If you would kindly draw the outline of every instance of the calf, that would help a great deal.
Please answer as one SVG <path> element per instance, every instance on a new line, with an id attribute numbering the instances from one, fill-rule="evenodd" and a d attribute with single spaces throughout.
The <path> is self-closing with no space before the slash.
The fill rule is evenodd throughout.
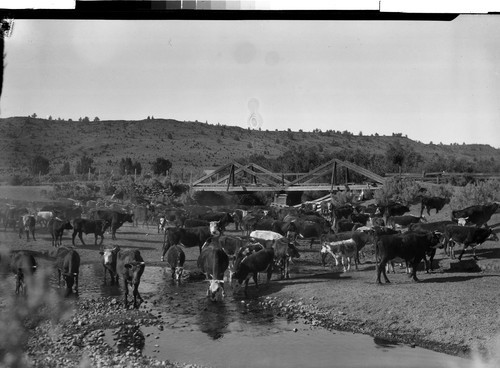
<path id="1" fill-rule="evenodd" d="M 95 220 L 102 220 L 106 221 L 106 226 L 104 230 L 105 231 L 107 226 L 111 227 L 112 240 L 116 240 L 116 233 L 117 229 L 121 227 L 125 222 L 133 223 L 133 214 L 124 213 L 112 210 L 95 210 L 93 218 Z"/>
<path id="2" fill-rule="evenodd" d="M 500 205 L 498 202 L 488 204 L 484 205 L 479 205 L 471 206 L 461 210 L 452 211 L 452 221 L 457 222 L 459 218 L 463 218 L 467 220 L 467 223 L 480 227 L 484 225 L 488 227 L 487 223 L 491 218 L 492 215 L 499 209 Z"/>
<path id="3" fill-rule="evenodd" d="M 106 285 L 106 274 L 109 273 L 111 281 L 110 284 L 118 284 L 117 261 L 117 255 L 120 250 L 120 246 L 115 246 L 112 248 L 106 248 L 99 252 L 103 258 L 104 280 L 104 285 Z"/>
<path id="4" fill-rule="evenodd" d="M 425 208 L 427 211 L 427 213 L 430 217 L 430 212 L 431 208 L 436 210 L 436 214 L 445 206 L 443 205 L 450 203 L 450 198 L 446 197 L 422 197 L 421 202 L 421 209 L 420 216 L 422 216 Z"/>
<path id="5" fill-rule="evenodd" d="M 15 275 L 16 280 L 16 284 L 15 293 L 18 294 L 21 292 L 22 294 L 26 294 L 27 290 L 26 284 L 26 280 L 32 277 L 37 268 L 37 263 L 33 255 L 27 252 L 23 251 L 12 253 L 10 261 L 10 267 L 12 271 Z"/>
<path id="6" fill-rule="evenodd" d="M 176 281 L 180 281 L 183 273 L 185 258 L 185 253 L 179 245 L 172 245 L 168 250 L 166 254 L 166 260 L 171 269 L 171 277 Z"/>
<path id="7" fill-rule="evenodd" d="M 197 260 L 197 264 L 201 271 L 204 273 L 209 284 L 207 291 L 207 295 L 211 301 L 220 301 L 225 297 L 224 286 L 224 274 L 229 265 L 229 260 L 228 256 L 221 247 L 213 245 L 207 245 L 202 250 Z"/>
<path id="8" fill-rule="evenodd" d="M 453 242 L 458 243 L 463 245 L 463 248 L 458 258 L 460 261 L 467 247 L 473 247 L 473 258 L 477 259 L 475 252 L 475 247 L 481 244 L 487 240 L 491 240 L 498 241 L 499 239 L 495 232 L 490 228 L 483 228 L 455 225 L 446 225 L 444 236 L 445 250 L 448 246 L 450 249 L 450 258 L 454 258 Z"/>
<path id="9" fill-rule="evenodd" d="M 300 254 L 297 249 L 293 241 L 286 238 L 281 238 L 273 241 L 272 247 L 274 250 L 274 261 L 275 265 L 279 267 L 280 271 L 280 279 L 290 279 L 289 268 L 290 260 L 294 258 L 299 258 Z"/>
<path id="10" fill-rule="evenodd" d="M 274 249 L 272 248 L 264 248 L 243 258 L 238 264 L 234 277 L 238 281 L 233 292 L 238 293 L 242 286 L 243 281 L 245 281 L 244 293 L 248 297 L 247 290 L 250 275 L 252 276 L 257 289 L 258 287 L 258 283 L 257 276 L 258 272 L 263 272 L 267 270 L 267 282 L 269 282 L 272 276 L 274 259 Z"/>
<path id="11" fill-rule="evenodd" d="M 320 251 L 323 261 L 324 266 L 324 258 L 327 254 L 331 254 L 335 260 L 337 267 L 339 264 L 339 259 L 342 264 L 344 273 L 351 269 L 350 268 L 352 258 L 355 258 L 355 266 L 358 271 L 358 263 L 356 259 L 356 242 L 353 239 L 343 240 L 332 242 L 324 242 Z"/>
<path id="12" fill-rule="evenodd" d="M 70 222 L 71 221 L 66 220 L 62 220 L 56 217 L 50 220 L 49 223 L 48 227 L 52 237 L 52 246 L 56 247 L 62 245 L 62 238 L 64 231 L 65 230 L 69 230 L 73 229 L 73 227 Z"/>
<path id="13" fill-rule="evenodd" d="M 102 245 L 104 238 L 104 233 L 105 229 L 108 225 L 105 220 L 90 220 L 79 218 L 73 220 L 73 226 L 72 243 L 75 247 L 75 238 L 77 234 L 80 240 L 84 246 L 86 245 L 81 234 L 85 233 L 86 234 L 93 233 L 95 237 L 95 245 L 97 245 L 97 241 L 99 236 L 101 239 L 99 245 Z"/>
<path id="14" fill-rule="evenodd" d="M 375 254 L 377 262 L 377 282 L 381 284 L 380 276 L 382 272 L 386 283 L 390 283 L 386 273 L 386 263 L 398 257 L 404 260 L 412 266 L 412 272 L 411 276 L 414 281 L 419 281 L 416 274 L 418 264 L 424 259 L 426 251 L 439 245 L 439 235 L 432 232 L 423 233 L 411 232 L 401 234 L 385 235 L 378 236 L 375 242 Z"/>
<path id="15" fill-rule="evenodd" d="M 124 292 L 124 304 L 125 308 L 128 308 L 128 289 L 129 283 L 132 287 L 134 300 L 133 305 L 134 308 L 138 308 L 140 304 L 136 301 L 142 302 L 143 300 L 138 290 L 140 280 L 145 268 L 145 263 L 141 255 L 139 250 L 118 250 L 116 268 L 118 274 L 122 281 L 122 285 Z"/>
<path id="16" fill-rule="evenodd" d="M 58 285 L 60 286 L 62 276 L 64 281 L 66 285 L 66 296 L 72 293 L 73 289 L 73 286 L 75 286 L 75 292 L 78 292 L 79 278 L 80 257 L 77 251 L 71 248 L 62 247 L 57 249 L 56 258 L 56 267 L 58 271 Z"/>
<path id="17" fill-rule="evenodd" d="M 27 241 L 29 241 L 29 235 L 31 232 L 33 240 L 36 241 L 35 236 L 35 228 L 36 220 L 34 215 L 23 215 L 20 220 L 19 233 L 19 238 L 23 237 L 21 236 L 24 231 L 26 234 Z"/>

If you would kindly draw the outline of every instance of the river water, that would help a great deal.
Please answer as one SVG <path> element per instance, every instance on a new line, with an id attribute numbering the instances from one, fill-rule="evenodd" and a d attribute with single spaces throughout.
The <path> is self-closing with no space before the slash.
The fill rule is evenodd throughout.
<path id="1" fill-rule="evenodd" d="M 463 368 L 472 366 L 472 361 L 416 347 L 394 344 L 364 335 L 333 331 L 311 326 L 301 321 L 290 321 L 274 315 L 270 310 L 261 308 L 258 300 L 235 298 L 230 291 L 223 302 L 213 303 L 206 298 L 206 281 L 194 281 L 174 283 L 163 267 L 147 267 L 141 280 L 140 293 L 155 296 L 163 295 L 167 302 L 153 306 L 154 314 L 160 314 L 165 326 L 162 331 L 156 326 L 141 328 L 146 338 L 143 354 L 162 360 L 168 360 L 212 367 L 247 367 L 251 368 L 268 367 L 284 368 L 303 367 L 368 367 Z M 81 278 L 86 280 L 80 291 L 80 295 L 85 297 L 110 296 L 122 297 L 118 286 L 102 286 L 102 264 L 87 264 L 81 266 Z"/>

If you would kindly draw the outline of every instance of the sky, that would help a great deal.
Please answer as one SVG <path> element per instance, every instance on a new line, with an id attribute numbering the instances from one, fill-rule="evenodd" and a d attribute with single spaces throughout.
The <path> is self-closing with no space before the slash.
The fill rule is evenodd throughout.
<path id="1" fill-rule="evenodd" d="M 399 133 L 424 143 L 478 143 L 500 148 L 500 15 L 461 15 L 452 22 L 397 21 L 238 20 L 234 21 L 188 20 L 15 20 L 13 32 L 5 44 L 6 64 L 2 97 L 0 104 L 0 117 L 27 116 L 36 113 L 38 117 L 68 118 L 97 117 L 101 120 L 140 120 L 148 117 L 217 123 L 244 127 L 259 127 L 263 130 L 347 130 L 353 133 L 389 135 Z"/>

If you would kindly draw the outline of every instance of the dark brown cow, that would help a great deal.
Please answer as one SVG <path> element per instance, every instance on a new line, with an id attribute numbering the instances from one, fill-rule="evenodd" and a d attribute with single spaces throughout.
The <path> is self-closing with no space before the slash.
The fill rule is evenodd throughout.
<path id="1" fill-rule="evenodd" d="M 465 208 L 466 209 L 452 211 L 452 221 L 457 222 L 459 218 L 464 218 L 467 222 L 467 224 L 473 224 L 478 227 L 484 226 L 488 227 L 487 223 L 491 218 L 492 215 L 500 208 L 500 204 L 496 202 L 484 205 L 476 205 Z"/>
<path id="2" fill-rule="evenodd" d="M 443 205 L 450 203 L 450 198 L 446 197 L 422 197 L 421 202 L 421 210 L 420 215 L 421 217 L 425 209 L 427 210 L 427 213 L 430 217 L 430 212 L 431 208 L 436 210 L 436 214 L 445 206 Z"/>
<path id="3" fill-rule="evenodd" d="M 386 274 L 386 264 L 390 261 L 398 257 L 404 260 L 412 266 L 412 272 L 411 276 L 414 281 L 419 281 L 416 275 L 418 264 L 425 258 L 425 254 L 429 249 L 438 247 L 440 238 L 438 234 L 431 232 L 424 233 L 416 232 L 407 232 L 402 234 L 386 235 L 381 235 L 377 237 L 375 243 L 377 266 L 377 282 L 381 284 L 380 277 L 382 272 L 386 283 L 390 282 Z"/>
<path id="4" fill-rule="evenodd" d="M 267 283 L 271 280 L 273 270 L 274 258 L 274 249 L 272 248 L 265 248 L 242 258 L 241 260 L 237 259 L 235 263 L 236 269 L 234 277 L 237 281 L 234 291 L 234 293 L 238 293 L 241 289 L 243 281 L 245 283 L 244 292 L 245 296 L 248 296 L 247 292 L 249 277 L 252 276 L 257 289 L 258 287 L 257 273 L 267 271 Z"/>
<path id="5" fill-rule="evenodd" d="M 289 268 L 290 260 L 294 258 L 299 258 L 300 254 L 295 245 L 293 241 L 289 241 L 286 237 L 273 241 L 272 248 L 274 249 L 275 265 L 279 267 L 280 273 L 280 279 L 290 279 Z"/>
<path id="6" fill-rule="evenodd" d="M 170 246 L 166 254 L 166 261 L 171 269 L 171 277 L 176 281 L 180 281 L 181 279 L 184 268 L 185 254 L 182 248 L 178 245 L 174 244 L 174 245 Z"/>
<path id="7" fill-rule="evenodd" d="M 117 229 L 121 227 L 125 222 L 133 223 L 134 214 L 124 213 L 112 210 L 96 210 L 94 213 L 94 220 L 104 220 L 111 228 L 112 240 L 116 240 L 116 233 Z"/>
<path id="8" fill-rule="evenodd" d="M 75 247 L 75 240 L 77 233 L 79 238 L 83 245 L 86 245 L 83 239 L 82 235 L 83 233 L 88 234 L 93 233 L 95 237 L 95 245 L 97 245 L 98 236 L 102 238 L 99 245 L 102 245 L 104 238 L 104 232 L 107 225 L 106 220 L 89 220 L 80 218 L 73 221 L 73 226 L 72 243 Z"/>
<path id="9" fill-rule="evenodd" d="M 161 261 L 164 261 L 164 257 L 170 246 L 175 245 L 181 245 L 188 248 L 198 246 L 201 254 L 202 250 L 202 247 L 209 238 L 214 235 L 219 235 L 211 232 L 210 227 L 206 226 L 200 226 L 202 227 L 184 228 L 170 228 L 166 229 L 162 248 L 162 252 Z"/>
<path id="10" fill-rule="evenodd" d="M 478 259 L 475 255 L 475 247 L 480 245 L 487 240 L 491 240 L 498 241 L 499 239 L 495 232 L 490 228 L 482 228 L 470 226 L 450 225 L 446 225 L 445 230 L 444 237 L 445 249 L 449 247 L 450 249 L 450 257 L 454 258 L 453 242 L 458 243 L 463 245 L 463 248 L 458 258 L 460 261 L 466 249 L 469 246 L 473 248 L 473 259 Z"/>
<path id="11" fill-rule="evenodd" d="M 52 237 L 52 246 L 56 247 L 62 245 L 62 238 L 64 231 L 65 230 L 69 230 L 73 229 L 73 227 L 70 222 L 71 221 L 66 220 L 62 220 L 56 217 L 50 220 L 48 226 L 50 232 Z"/>
<path id="12" fill-rule="evenodd" d="M 117 258 L 116 269 L 121 281 L 124 292 L 124 307 L 128 309 L 128 297 L 129 289 L 128 291 L 129 283 L 133 290 L 133 304 L 134 308 L 138 308 L 140 304 L 143 300 L 138 290 L 141 278 L 145 268 L 145 263 L 141 255 L 139 250 L 119 250 L 117 253 Z"/>
<path id="13" fill-rule="evenodd" d="M 405 228 L 410 226 L 412 224 L 418 223 L 424 221 L 428 221 L 423 217 L 419 217 L 412 215 L 404 215 L 400 216 L 392 216 L 387 218 L 387 226 L 394 228 L 398 227 L 397 226 Z"/>
<path id="14" fill-rule="evenodd" d="M 205 274 L 206 279 L 209 283 L 207 291 L 207 295 L 211 301 L 220 301 L 225 297 L 224 286 L 224 274 L 229 265 L 229 260 L 228 256 L 222 248 L 216 245 L 210 244 L 203 248 L 198 258 L 197 263 L 198 268 Z"/>
<path id="15" fill-rule="evenodd" d="M 55 264 L 58 271 L 58 281 L 59 287 L 61 282 L 61 276 L 62 276 L 66 286 L 66 290 L 65 294 L 66 296 L 72 293 L 73 289 L 73 286 L 75 286 L 75 292 L 78 292 L 79 282 L 79 277 L 80 257 L 77 251 L 71 248 L 61 247 L 57 249 L 56 260 Z"/>

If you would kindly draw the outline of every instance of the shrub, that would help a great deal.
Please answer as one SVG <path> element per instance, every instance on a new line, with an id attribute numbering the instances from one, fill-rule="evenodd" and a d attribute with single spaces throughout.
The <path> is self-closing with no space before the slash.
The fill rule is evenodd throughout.
<path id="1" fill-rule="evenodd" d="M 488 180 L 474 184 L 468 184 L 463 187 L 456 188 L 450 203 L 451 208 L 455 210 L 462 209 L 473 205 L 484 204 L 496 201 L 500 201 L 500 180 Z"/>
<path id="2" fill-rule="evenodd" d="M 415 180 L 406 178 L 393 177 L 388 179 L 387 179 L 383 188 L 379 190 L 375 191 L 375 198 L 376 202 L 380 205 L 386 205 L 390 202 L 394 201 L 403 203 L 405 205 L 409 205 L 415 202 L 419 194 L 421 187 Z"/>

